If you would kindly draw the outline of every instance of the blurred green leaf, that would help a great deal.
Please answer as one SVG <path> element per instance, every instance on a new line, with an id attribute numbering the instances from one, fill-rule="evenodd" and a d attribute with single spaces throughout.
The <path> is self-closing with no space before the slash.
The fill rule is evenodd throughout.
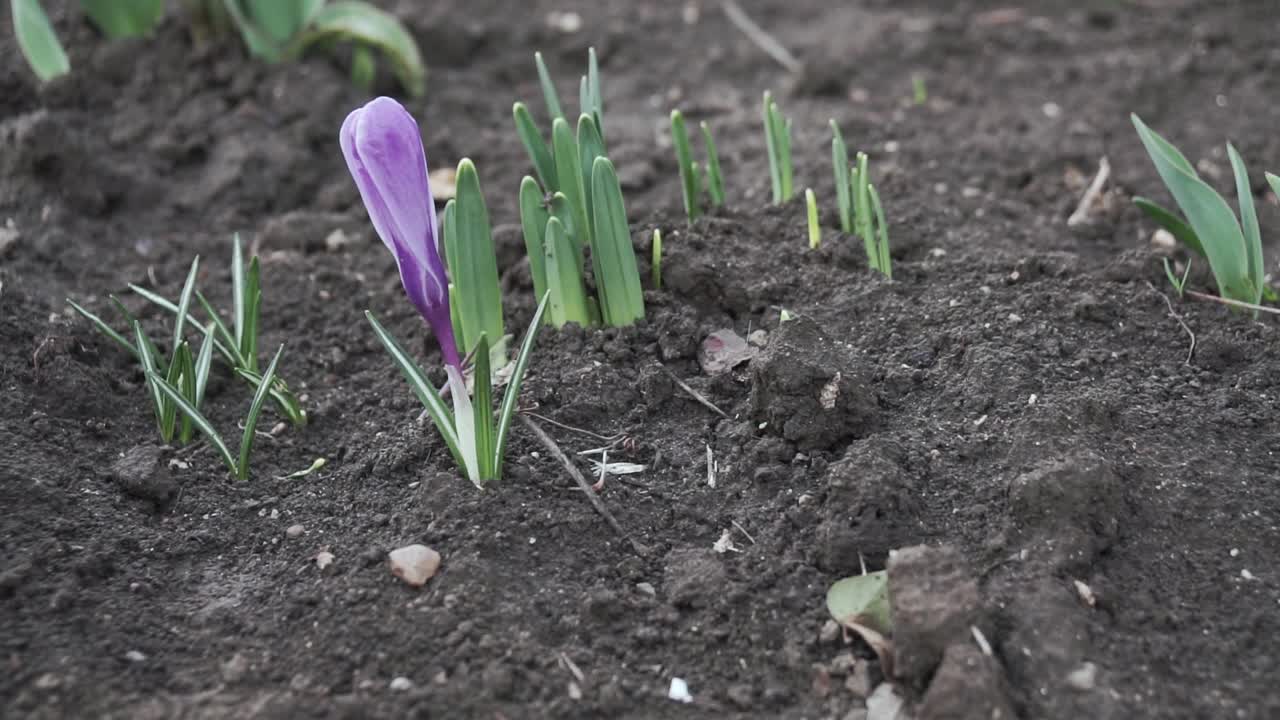
<path id="1" fill-rule="evenodd" d="M 99 29 L 110 38 L 136 37 L 145 35 L 150 32 L 161 19 L 164 13 L 165 0 L 80 0 L 81 7 Z"/>
<path id="2" fill-rule="evenodd" d="M 46 82 L 70 71 L 69 60 L 51 25 L 49 20 L 38 0 L 10 0 L 14 30 L 20 50 L 39 79 Z"/>
<path id="3" fill-rule="evenodd" d="M 594 239 L 592 247 L 593 266 L 604 324 L 617 327 L 626 326 L 644 317 L 645 309 L 642 290 L 621 189 L 612 163 L 605 156 L 595 159 L 592 175 L 594 207 Z"/>
<path id="4" fill-rule="evenodd" d="M 387 58 L 396 77 L 409 95 L 419 97 L 425 93 L 426 68 L 415 40 L 401 22 L 393 15 L 364 2 L 352 0 L 343 0 L 327 4 L 312 16 L 305 29 L 296 37 L 287 54 L 297 54 L 318 42 L 334 39 L 377 48 Z"/>
<path id="5" fill-rule="evenodd" d="M 891 620 L 886 571 L 883 570 L 845 578 L 834 583 L 827 593 L 827 608 L 833 619 L 845 627 L 852 623 L 860 624 L 886 635 L 891 632 Z"/>

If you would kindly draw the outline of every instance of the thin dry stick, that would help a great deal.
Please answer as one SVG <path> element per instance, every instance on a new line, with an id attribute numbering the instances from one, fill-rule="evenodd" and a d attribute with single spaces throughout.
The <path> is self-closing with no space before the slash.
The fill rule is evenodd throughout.
<path id="1" fill-rule="evenodd" d="M 1146 282 L 1148 288 L 1164 300 L 1168 309 L 1170 316 L 1174 318 L 1180 325 L 1190 338 L 1190 346 L 1184 364 L 1190 365 L 1196 346 L 1196 337 L 1189 327 L 1184 321 L 1182 317 L 1175 312 L 1172 304 L 1168 297 L 1163 293 L 1159 292 L 1155 286 L 1149 281 Z"/>
<path id="2" fill-rule="evenodd" d="M 786 69 L 792 73 L 799 74 L 803 68 L 802 63 L 775 39 L 756 24 L 734 0 L 723 0 L 722 7 L 729 20 L 762 50 Z"/>
<path id="3" fill-rule="evenodd" d="M 591 431 L 561 423 L 555 420 L 528 410 L 524 410 L 521 414 L 536 418 L 542 421 L 560 428 L 592 437 L 598 440 L 611 443 L 610 448 L 618 442 L 624 439 L 625 433 L 618 433 L 612 436 L 604 436 Z"/>
<path id="4" fill-rule="evenodd" d="M 659 367 L 683 390 L 701 404 L 725 418 L 729 419 L 729 415 L 720 409 L 691 387 L 681 380 L 670 370 L 666 366 L 659 364 Z"/>
<path id="5" fill-rule="evenodd" d="M 555 441 L 533 420 L 521 412 L 519 416 L 522 422 L 542 443 L 548 450 L 562 465 L 574 480 L 582 492 L 586 495 L 593 507 L 620 536 L 629 542 L 636 553 L 643 556 L 647 554 L 647 549 L 637 541 L 630 537 L 604 505 L 581 472 L 564 453 Z"/>
<path id="6" fill-rule="evenodd" d="M 1087 221 L 1092 206 L 1101 192 L 1110 175 L 1110 165 L 1107 157 L 1103 156 L 1100 160 L 1098 172 L 1082 197 L 1077 207 L 1067 221 L 1067 225 L 1071 227 L 1078 225 Z"/>
<path id="7" fill-rule="evenodd" d="M 1184 294 L 1196 299 L 1213 302 L 1235 307 L 1272 314 L 1280 315 L 1280 309 L 1273 308 L 1202 293 L 1197 291 L 1185 290 Z"/>
<path id="8" fill-rule="evenodd" d="M 731 520 L 731 524 L 739 530 L 752 544 L 756 544 L 755 540 L 747 530 L 739 523 L 735 520 Z"/>

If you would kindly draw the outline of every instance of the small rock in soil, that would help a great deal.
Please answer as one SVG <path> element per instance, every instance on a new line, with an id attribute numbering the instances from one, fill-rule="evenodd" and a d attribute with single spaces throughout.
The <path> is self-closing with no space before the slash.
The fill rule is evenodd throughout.
<path id="1" fill-rule="evenodd" d="M 403 692 L 412 689 L 414 685 L 412 681 L 408 678 L 403 676 L 399 676 L 392 679 L 389 684 L 389 689 L 398 692 Z"/>
<path id="2" fill-rule="evenodd" d="M 1097 667 L 1094 663 L 1086 661 L 1074 670 L 1069 673 L 1066 679 L 1067 685 L 1074 689 L 1082 691 L 1088 691 L 1095 688 L 1097 680 Z"/>
<path id="3" fill-rule="evenodd" d="M 1113 544 L 1119 534 L 1119 514 L 1124 511 L 1123 491 L 1120 480 L 1108 462 L 1089 452 L 1078 452 L 1064 460 L 1046 460 L 1035 469 L 1016 478 L 1010 486 L 1010 515 L 1018 536 L 1025 542 L 1034 543 L 1030 548 L 1034 557 L 1047 555 L 1048 562 L 1060 569 L 1085 570 L 1095 557 Z"/>
<path id="4" fill-rule="evenodd" d="M 149 501 L 159 510 L 166 508 L 176 497 L 179 489 L 163 459 L 164 452 L 163 448 L 147 445 L 140 445 L 130 449 L 112 464 L 112 477 L 124 493 L 132 497 Z"/>
<path id="5" fill-rule="evenodd" d="M 835 620 L 829 619 L 823 624 L 819 632 L 819 641 L 823 643 L 831 643 L 836 641 L 841 635 L 841 630 L 839 625 Z"/>
<path id="6" fill-rule="evenodd" d="M 888 572 L 889 595 L 892 599 L 892 618 L 895 674 L 902 679 L 922 685 L 940 661 L 946 648 L 955 642 L 968 642 L 970 627 L 978 620 L 979 596 L 975 575 L 958 550 L 949 546 L 916 546 L 897 551 L 889 557 Z"/>
<path id="7" fill-rule="evenodd" d="M 904 707 L 904 699 L 893 684 L 887 682 L 879 684 L 866 700 L 867 720 L 902 720 Z"/>
<path id="8" fill-rule="evenodd" d="M 864 698 L 868 696 L 871 690 L 871 683 L 870 664 L 866 659 L 858 658 L 850 669 L 844 684 L 847 691 L 859 698 Z"/>
<path id="9" fill-rule="evenodd" d="M 841 443 L 870 431 L 876 421 L 876 398 L 862 379 L 864 375 L 852 347 L 838 343 L 827 337 L 814 321 L 804 316 L 780 325 L 770 338 L 768 346 L 753 360 L 751 370 L 751 404 L 753 420 L 767 423 L 767 431 L 795 443 L 801 451 L 833 448 Z"/>
<path id="10" fill-rule="evenodd" d="M 261 248 L 273 250 L 294 249 L 308 253 L 331 249 L 329 239 L 336 231 L 340 231 L 346 239 L 360 237 L 362 226 L 359 220 L 348 214 L 299 210 L 295 210 L 266 220 L 258 237 Z"/>
<path id="11" fill-rule="evenodd" d="M 729 582 L 723 564 L 711 550 L 687 548 L 673 550 L 667 555 L 665 573 L 665 590 L 673 605 L 684 608 L 706 607 L 712 604 L 715 598 L 725 592 Z"/>
<path id="12" fill-rule="evenodd" d="M 304 525 L 296 524 L 287 528 L 285 532 L 287 537 L 292 539 L 300 537 L 305 531 Z"/>
<path id="13" fill-rule="evenodd" d="M 942 662 L 934 676 L 917 711 L 916 720 L 989 720 L 993 718 L 1013 718 L 1017 717 L 1005 692 L 999 667 L 993 659 L 985 655 L 970 642 L 961 642 L 947 648 Z"/>
<path id="14" fill-rule="evenodd" d="M 229 684 L 233 684 L 243 680 L 249 669 L 249 663 L 246 657 L 240 653 L 236 653 L 229 659 L 221 664 L 220 669 L 223 680 Z"/>
<path id="15" fill-rule="evenodd" d="M 320 551 L 315 557 L 315 561 L 318 568 L 323 571 L 333 565 L 335 558 L 334 554 L 328 551 Z"/>
<path id="16" fill-rule="evenodd" d="M 753 706 L 755 702 L 755 692 L 753 686 L 746 684 L 736 684 L 728 688 L 726 695 L 730 703 L 735 707 L 741 710 L 750 710 Z"/>
<path id="17" fill-rule="evenodd" d="M 422 587 L 437 571 L 441 562 L 441 557 L 439 553 L 423 545 L 416 544 L 399 548 L 390 552 L 388 558 L 391 572 L 412 587 Z"/>

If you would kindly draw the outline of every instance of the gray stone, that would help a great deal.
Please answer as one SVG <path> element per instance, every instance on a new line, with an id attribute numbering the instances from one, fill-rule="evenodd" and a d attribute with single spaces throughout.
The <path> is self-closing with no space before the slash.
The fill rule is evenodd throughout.
<path id="1" fill-rule="evenodd" d="M 949 546 L 934 547 L 916 546 L 900 550 L 890 556 L 887 568 L 893 632 L 895 675 L 920 686 L 926 681 L 941 660 L 945 649 L 954 643 L 968 640 L 971 626 L 978 621 L 980 602 L 975 574 L 957 550 Z"/>

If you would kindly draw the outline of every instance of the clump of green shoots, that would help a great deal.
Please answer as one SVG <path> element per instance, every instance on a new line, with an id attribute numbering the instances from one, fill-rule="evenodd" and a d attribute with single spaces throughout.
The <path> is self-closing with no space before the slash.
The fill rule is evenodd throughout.
<path id="1" fill-rule="evenodd" d="M 581 79 L 579 96 L 581 107 L 575 133 L 564 113 L 554 85 L 540 54 L 534 56 L 547 110 L 552 119 L 551 141 L 548 145 L 527 107 L 518 101 L 512 110 L 517 131 L 529 154 L 538 179 L 528 175 L 522 181 L 519 197 L 521 221 L 535 292 L 539 298 L 549 292 L 548 321 L 559 327 L 567 323 L 626 326 L 645 316 L 644 301 L 622 193 L 616 170 L 607 156 L 603 127 L 603 107 L 597 58 L 593 49 L 589 51 L 588 73 Z M 596 294 L 587 293 L 583 269 L 589 249 Z"/>
<path id="2" fill-rule="evenodd" d="M 259 323 L 261 304 L 261 278 L 259 258 L 255 255 L 245 262 L 240 238 L 238 234 L 233 237 L 231 268 L 233 299 L 232 321 L 229 327 L 209 300 L 198 290 L 194 290 L 194 297 L 206 314 L 213 329 L 214 347 L 236 375 L 256 389 L 263 383 L 263 377 L 259 370 Z M 284 379 L 276 376 L 271 384 L 269 393 L 280 411 L 296 426 L 306 425 L 306 413 Z M 150 303 L 199 325 L 199 320 L 179 303 L 175 304 L 154 292 L 131 283 L 130 290 Z M 100 321 L 77 308 L 81 313 L 101 327 Z"/>
<path id="3" fill-rule="evenodd" d="M 770 92 L 766 91 L 763 96 L 763 118 L 774 203 L 779 204 L 790 200 L 793 196 L 793 171 L 791 151 L 791 121 L 783 116 Z"/>
<path id="4" fill-rule="evenodd" d="M 673 110 L 670 117 L 673 143 L 676 153 L 682 185 L 682 193 L 687 216 L 691 222 L 706 210 L 702 205 L 702 188 L 698 163 L 693 160 L 691 147 L 683 115 L 679 110 Z M 712 206 L 722 206 L 725 200 L 723 179 L 717 150 L 710 128 L 706 122 L 701 122 L 701 129 L 707 153 L 706 168 L 706 191 Z"/>
<path id="5" fill-rule="evenodd" d="M 244 423 L 245 428 L 238 457 L 232 455 L 219 435 L 200 411 L 207 386 L 214 348 L 220 344 L 216 336 L 216 324 L 211 323 L 203 328 L 204 336 L 198 355 L 193 355 L 190 343 L 184 338 L 185 322 L 191 317 L 189 310 L 194 294 L 199 262 L 198 256 L 192 264 L 178 302 L 174 307 L 175 315 L 171 355 L 166 359 L 137 320 L 114 295 L 112 301 L 129 322 L 132 342 L 98 317 L 72 301 L 67 300 L 75 310 L 91 322 L 98 330 L 134 355 L 142 366 L 162 442 L 188 444 L 197 428 L 209 440 L 232 473 L 241 480 L 248 479 L 250 453 L 261 408 L 275 380 L 275 369 L 283 348 L 278 351 L 264 376 L 260 377 L 254 399 Z"/>
<path id="6" fill-rule="evenodd" d="M 861 152 L 857 153 L 855 164 L 851 165 L 848 158 L 848 149 L 837 124 L 831 119 L 830 124 L 833 133 L 832 146 L 832 157 L 838 208 L 842 232 L 855 234 L 863 240 L 869 265 L 888 278 L 892 278 L 892 271 L 887 224 L 879 195 L 874 186 L 869 180 L 867 155 Z"/>
<path id="7" fill-rule="evenodd" d="M 1257 306 L 1266 292 L 1261 235 L 1251 186 L 1243 159 L 1229 142 L 1227 148 L 1234 175 L 1240 213 L 1239 219 L 1223 197 L 1199 177 L 1192 165 L 1178 149 L 1150 128 L 1135 114 L 1131 119 L 1161 178 L 1185 216 L 1185 221 L 1148 198 L 1134 197 L 1134 203 L 1193 253 L 1207 259 L 1221 295 L 1225 300 Z M 1266 177 L 1274 192 L 1280 197 L 1280 178 L 1267 172 Z M 1173 283 L 1180 295 L 1183 291 L 1184 281 Z M 1172 281 L 1174 274 L 1167 270 Z"/>

